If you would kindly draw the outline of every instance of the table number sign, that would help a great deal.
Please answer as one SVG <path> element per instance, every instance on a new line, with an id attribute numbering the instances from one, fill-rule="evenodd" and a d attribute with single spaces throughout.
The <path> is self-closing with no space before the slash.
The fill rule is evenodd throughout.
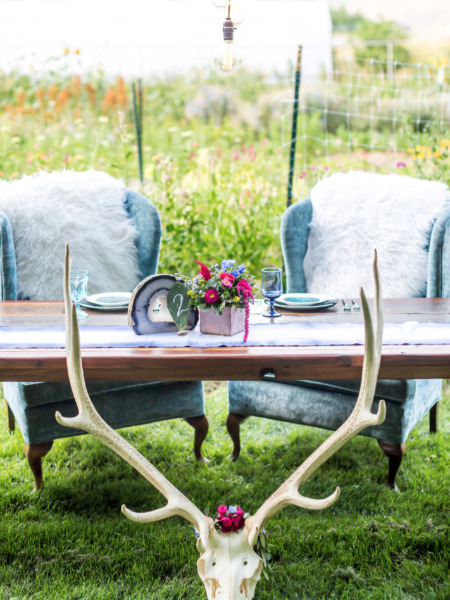
<path id="1" fill-rule="evenodd" d="M 190 299 L 185 285 L 179 282 L 176 282 L 169 291 L 167 298 L 167 307 L 179 331 L 185 331 L 187 326 L 189 317 L 193 308 L 190 303 Z"/>
<path id="2" fill-rule="evenodd" d="M 188 311 L 184 310 L 190 300 L 184 298 L 179 288 L 186 288 L 178 282 L 173 275 L 161 274 L 148 276 L 138 284 L 132 294 L 128 309 L 128 323 L 135 333 L 139 335 L 151 333 L 159 333 L 176 332 L 179 328 L 179 324 L 183 324 L 183 330 L 189 330 L 194 328 L 198 320 L 198 311 L 191 307 Z M 175 291 L 171 297 L 171 303 L 172 309 L 169 308 L 169 294 L 176 285 Z"/>

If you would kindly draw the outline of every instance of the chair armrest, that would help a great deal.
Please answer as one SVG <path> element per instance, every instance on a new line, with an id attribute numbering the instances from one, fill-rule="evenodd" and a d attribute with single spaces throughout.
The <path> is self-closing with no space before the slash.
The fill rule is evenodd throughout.
<path id="1" fill-rule="evenodd" d="M 286 292 L 307 292 L 306 281 L 303 265 L 303 261 L 308 247 L 309 225 L 311 221 L 313 211 L 311 202 L 309 197 L 301 201 L 296 203 L 287 209 L 282 217 L 280 232 L 282 249 L 285 266 L 287 283 L 286 288 Z"/>
<path id="2" fill-rule="evenodd" d="M 4 211 L 0 210 L 0 286 L 1 300 L 17 300 L 17 273 L 15 249 L 11 226 L 7 215 Z"/>
<path id="3" fill-rule="evenodd" d="M 138 234 L 136 241 L 136 246 L 138 250 L 138 261 L 141 280 L 150 275 L 155 274 L 157 270 L 161 237 L 161 222 L 158 211 L 148 198 L 136 191 L 126 190 L 125 206 Z"/>
<path id="4" fill-rule="evenodd" d="M 450 207 L 438 217 L 434 225 L 431 236 L 430 241 L 428 265 L 427 290 L 427 297 L 450 297 Z"/>

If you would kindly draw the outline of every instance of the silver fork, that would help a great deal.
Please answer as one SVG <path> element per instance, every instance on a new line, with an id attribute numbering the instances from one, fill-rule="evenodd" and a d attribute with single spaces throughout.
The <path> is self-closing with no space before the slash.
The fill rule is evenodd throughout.
<path id="1" fill-rule="evenodd" d="M 359 303 L 358 305 L 352 298 L 351 302 L 352 300 L 353 310 L 355 311 L 359 311 L 360 309 Z"/>
<path id="2" fill-rule="evenodd" d="M 345 300 L 343 299 L 342 298 L 343 310 L 346 311 L 351 311 L 351 306 L 347 304 Z"/>

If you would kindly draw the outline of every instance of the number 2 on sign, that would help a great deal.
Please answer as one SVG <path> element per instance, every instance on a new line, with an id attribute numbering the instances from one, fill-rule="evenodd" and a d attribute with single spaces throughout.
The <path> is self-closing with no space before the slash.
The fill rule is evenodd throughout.
<path id="1" fill-rule="evenodd" d="M 177 281 L 169 291 L 167 298 L 167 306 L 172 318 L 176 325 L 178 330 L 184 330 L 186 327 L 192 307 L 190 305 L 190 300 L 185 286 Z"/>
<path id="2" fill-rule="evenodd" d="M 180 317 L 181 313 L 185 312 L 191 309 L 189 305 L 187 308 L 182 308 L 184 298 L 182 294 L 178 293 L 173 298 L 173 302 L 176 303 L 178 298 L 179 300 L 179 305 L 177 311 L 177 317 Z"/>

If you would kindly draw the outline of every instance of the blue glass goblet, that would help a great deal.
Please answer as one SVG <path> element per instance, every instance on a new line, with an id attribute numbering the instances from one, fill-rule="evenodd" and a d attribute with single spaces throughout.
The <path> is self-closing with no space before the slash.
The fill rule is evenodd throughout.
<path id="1" fill-rule="evenodd" d="M 280 317 L 282 314 L 274 310 L 274 300 L 283 293 L 282 272 L 281 268 L 271 267 L 262 269 L 262 274 L 261 291 L 264 297 L 268 299 L 270 304 L 269 312 L 264 314 L 265 317 Z"/>

